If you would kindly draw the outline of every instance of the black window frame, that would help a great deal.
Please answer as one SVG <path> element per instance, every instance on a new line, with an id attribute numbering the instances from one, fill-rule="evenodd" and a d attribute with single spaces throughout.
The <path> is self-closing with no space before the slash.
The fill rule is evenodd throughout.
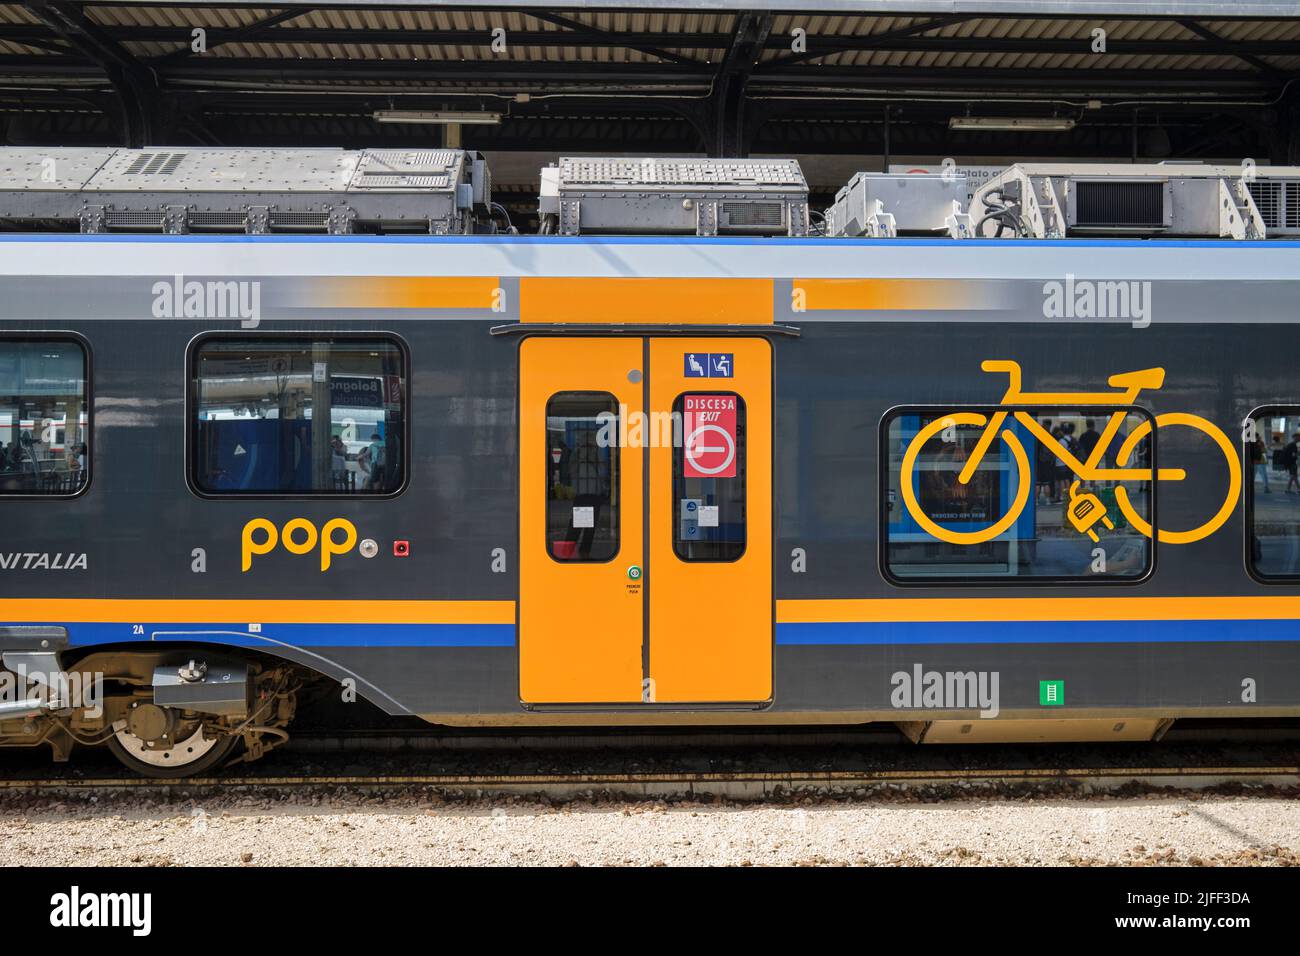
<path id="1" fill-rule="evenodd" d="M 83 360 L 84 404 L 87 418 L 86 431 L 86 456 L 89 474 L 76 490 L 65 493 L 10 493 L 0 492 L 0 501 L 17 500 L 34 500 L 67 501 L 80 497 L 89 491 L 97 471 L 93 458 L 95 447 L 93 360 L 93 350 L 90 342 L 83 334 L 68 330 L 0 330 L 0 343 L 8 341 L 67 342 L 80 348 Z"/>
<path id="2" fill-rule="evenodd" d="M 413 460 L 411 439 L 413 402 L 411 375 L 411 351 L 405 337 L 384 328 L 373 331 L 327 331 L 225 330 L 205 332 L 195 336 L 187 345 L 185 357 L 185 443 L 183 467 L 187 486 L 196 497 L 209 500 L 271 501 L 308 500 L 375 502 L 395 499 L 406 491 L 412 480 Z M 196 473 L 197 399 L 197 362 L 201 346 L 214 341 L 317 341 L 346 342 L 384 340 L 397 347 L 402 362 L 403 402 L 402 442 L 403 446 L 403 472 L 401 482 L 391 491 L 380 494 L 344 494 L 336 492 L 216 492 L 205 490 L 198 481 Z"/>
<path id="3" fill-rule="evenodd" d="M 1285 586 L 1300 583 L 1300 572 L 1286 575 L 1270 575 L 1257 570 L 1253 554 L 1254 528 L 1254 476 L 1250 445 L 1246 440 L 1243 426 L 1241 446 L 1242 472 L 1243 542 L 1243 563 L 1248 576 L 1257 583 L 1268 586 Z M 1272 417 L 1280 414 L 1300 418 L 1300 404 L 1271 403 L 1250 410 L 1243 422 L 1254 422 L 1263 417 Z"/>
<path id="4" fill-rule="evenodd" d="M 738 562 L 747 554 L 749 541 L 748 516 L 750 504 L 748 500 L 748 437 L 749 427 L 747 403 L 743 394 L 738 389 L 689 389 L 675 395 L 670 406 L 670 412 L 676 412 L 679 404 L 683 405 L 681 443 L 674 442 L 670 464 L 670 540 L 674 557 L 684 564 L 730 564 Z M 680 523 L 680 500 L 676 494 L 679 466 L 684 470 L 685 442 L 684 400 L 686 395 L 701 395 L 734 396 L 737 401 L 737 432 L 741 430 L 743 421 L 744 446 L 742 450 L 739 435 L 736 442 L 738 477 L 743 475 L 741 490 L 745 513 L 744 538 L 740 551 L 733 557 L 717 558 L 693 558 L 685 556 L 678 550 Z M 744 468 L 740 466 L 743 452 Z"/>
<path id="5" fill-rule="evenodd" d="M 547 508 L 545 518 L 542 545 L 547 556 L 554 564 L 566 566 L 591 566 L 609 564 L 617 560 L 622 550 L 623 503 L 621 485 L 623 473 L 622 444 L 618 439 L 627 424 L 621 421 L 619 397 L 610 391 L 598 389 L 560 389 L 549 395 L 543 408 L 542 426 L 545 434 L 547 413 L 558 396 L 592 396 L 607 397 L 613 402 L 616 425 L 615 441 L 610 447 L 615 450 L 616 466 L 611 468 L 611 534 L 616 546 L 609 558 L 600 560 L 592 559 L 562 559 L 555 556 L 546 537 L 550 531 L 549 515 L 550 495 L 550 466 L 544 473 L 544 498 Z M 617 490 L 619 503 L 617 509 L 612 507 L 612 501 L 615 496 L 615 478 L 619 486 Z"/>
<path id="6" fill-rule="evenodd" d="M 886 409 L 877 425 L 878 438 L 877 447 L 877 571 L 887 583 L 898 588 L 953 588 L 1130 587 L 1147 583 L 1155 575 L 1158 564 L 1158 533 L 1149 538 L 1149 559 L 1144 573 L 1136 576 L 1061 576 L 1057 575 L 992 577 L 979 575 L 944 577 L 925 575 L 900 577 L 891 571 L 889 563 L 889 426 L 894 418 L 910 415 L 933 418 L 953 413 L 974 412 L 990 415 L 1000 411 L 1011 413 L 1022 411 L 1030 412 L 1036 418 L 1047 417 L 1064 412 L 1075 414 L 1085 410 L 1099 418 L 1118 412 L 1135 413 L 1151 422 L 1151 463 L 1152 473 L 1149 520 L 1153 530 L 1158 529 L 1158 482 L 1153 478 L 1158 472 L 1158 449 L 1156 416 L 1149 408 L 1139 405 L 1084 406 L 1064 404 L 1047 406 L 987 404 L 897 405 Z"/>

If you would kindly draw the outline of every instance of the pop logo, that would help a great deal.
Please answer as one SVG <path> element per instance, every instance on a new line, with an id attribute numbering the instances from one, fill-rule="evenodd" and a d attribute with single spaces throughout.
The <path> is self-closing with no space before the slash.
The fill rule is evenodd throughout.
<path id="1" fill-rule="evenodd" d="M 328 571 L 333 556 L 347 553 L 355 547 L 358 537 L 356 528 L 350 521 L 340 518 L 331 519 L 318 531 L 312 522 L 304 518 L 293 518 L 280 529 L 272 522 L 264 518 L 255 518 L 246 523 L 242 532 L 242 573 L 250 570 L 254 555 L 268 555 L 280 543 L 293 555 L 306 555 L 319 546 L 321 572 Z M 340 540 L 335 536 L 341 530 L 345 536 Z M 254 536 L 259 530 L 262 534 L 259 541 Z"/>

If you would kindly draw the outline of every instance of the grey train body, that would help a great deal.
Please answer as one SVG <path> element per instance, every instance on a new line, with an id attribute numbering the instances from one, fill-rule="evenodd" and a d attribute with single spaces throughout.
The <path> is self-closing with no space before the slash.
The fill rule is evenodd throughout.
<path id="1" fill-rule="evenodd" d="M 876 629 L 870 639 L 783 639 L 782 606 L 808 602 L 985 602 L 1223 598 L 1242 604 L 1300 596 L 1300 584 L 1251 577 L 1243 501 L 1214 533 L 1195 543 L 1155 545 L 1150 570 L 1131 582 L 892 583 L 881 568 L 887 505 L 881 424 L 899 406 L 996 407 L 1005 384 L 980 369 L 982 359 L 1015 361 L 1034 391 L 1096 392 L 1117 372 L 1163 367 L 1165 386 L 1139 400 L 1152 415 L 1183 411 L 1214 422 L 1241 451 L 1241 426 L 1254 409 L 1300 403 L 1300 333 L 1294 319 L 1300 252 L 1274 244 L 1228 250 L 1215 243 L 984 243 L 910 242 L 890 249 L 868 241 L 650 242 L 634 245 L 446 239 L 393 244 L 337 242 L 318 272 L 347 269 L 337 249 L 352 245 L 351 275 L 414 271 L 498 276 L 511 301 L 504 312 L 293 305 L 279 287 L 316 282 L 280 250 L 310 259 L 327 248 L 322 243 L 53 241 L 34 244 L 0 276 L 0 333 L 68 333 L 82 338 L 90 354 L 93 439 L 89 486 L 76 497 L 0 499 L 6 552 L 86 555 L 81 569 L 11 566 L 0 572 L 5 597 L 100 600 L 517 602 L 519 598 L 519 348 L 528 336 L 673 336 L 697 316 L 665 315 L 661 323 L 584 330 L 545 322 L 531 329 L 518 304 L 520 279 L 530 275 L 671 276 L 684 255 L 687 275 L 770 276 L 775 289 L 771 329 L 760 320 L 707 334 L 766 337 L 772 345 L 774 651 L 771 701 L 720 712 L 700 709 L 547 712 L 521 704 L 518 640 L 485 646 L 368 645 L 364 639 L 317 644 L 245 640 L 225 646 L 219 634 L 191 635 L 212 648 L 252 648 L 345 680 L 383 709 L 449 723 L 820 722 L 970 718 L 977 707 L 927 706 L 919 694 L 899 707 L 897 674 L 997 673 L 1002 717 L 1070 718 L 1300 715 L 1300 633 L 1252 641 L 1249 630 L 1179 637 L 1160 625 L 1160 603 L 1136 601 L 1127 621 L 1024 615 L 1028 630 L 1009 642 L 973 640 L 959 612 L 923 631 Z M 409 356 L 407 482 L 398 495 L 376 497 L 203 497 L 186 481 L 191 349 L 205 336 L 252 337 L 303 332 L 397 336 Z M 804 312 L 789 304 L 801 275 L 929 279 L 962 282 L 997 306 Z M 348 555 L 345 575 L 320 575 L 307 557 L 278 548 L 241 571 L 241 530 L 255 516 L 278 526 L 300 517 L 319 527 L 340 516 L 382 547 L 375 561 Z M 174 274 L 261 281 L 261 313 L 253 329 L 234 318 L 156 318 L 128 275 L 152 282 Z M 1156 307 L 1149 323 L 1045 316 L 1043 285 L 1073 272 L 1152 282 Z M 1220 478 L 1205 477 L 1156 498 L 1160 526 L 1191 527 L 1224 496 Z M 1222 469 L 1218 450 L 1161 433 L 1158 454 L 1209 477 Z M 1046 710 L 1039 695 L 1043 681 L 1063 681 L 1066 706 Z M 131 634 L 124 625 L 115 651 L 187 635 Z M 448 251 L 489 257 L 477 271 L 438 259 Z M 178 248 L 193 258 L 207 244 L 210 264 L 157 262 Z M 78 264 L 108 255 L 117 263 L 89 278 Z M 88 654 L 72 627 L 66 659 Z M 409 556 L 391 557 L 388 543 L 410 541 Z M 26 618 L 1 633 L 21 634 Z"/>

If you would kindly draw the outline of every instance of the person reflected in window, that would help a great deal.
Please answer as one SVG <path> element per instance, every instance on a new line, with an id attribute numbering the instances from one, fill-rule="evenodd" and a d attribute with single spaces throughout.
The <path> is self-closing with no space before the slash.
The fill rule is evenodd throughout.
<path id="1" fill-rule="evenodd" d="M 341 437 L 336 435 L 331 438 L 331 469 L 335 491 L 350 491 L 347 466 L 347 452 L 346 447 Z"/>
<path id="2" fill-rule="evenodd" d="M 367 445 L 358 452 L 356 459 L 361 476 L 360 480 L 363 488 L 367 490 L 370 488 L 372 471 L 370 446 Z"/>
<path id="3" fill-rule="evenodd" d="M 592 508 L 592 517 L 589 526 L 578 529 L 578 554 L 584 560 L 589 558 L 595 538 L 595 529 L 599 526 L 603 507 L 608 500 L 610 491 L 609 470 L 606 459 L 596 441 L 595 429 L 586 429 L 582 433 L 569 463 L 574 493 L 573 508 Z"/>
<path id="4" fill-rule="evenodd" d="M 1069 475 L 1069 469 L 1060 461 L 1049 445 L 1049 451 L 1053 476 L 1053 492 L 1052 503 L 1061 503 Z M 1051 435 L 1059 446 L 1069 451 L 1069 442 L 1064 429 L 1060 424 L 1051 429 Z"/>
<path id="5" fill-rule="evenodd" d="M 1100 438 L 1095 426 L 1095 419 L 1085 419 L 1085 431 L 1077 438 L 1077 458 L 1086 465 Z M 1096 483 L 1089 481 L 1086 486 L 1093 487 Z"/>
<path id="6" fill-rule="evenodd" d="M 1251 447 L 1252 460 L 1256 478 L 1262 481 L 1263 493 L 1271 493 L 1265 443 L 1261 437 L 1257 436 Z"/>
<path id="7" fill-rule="evenodd" d="M 67 464 L 68 469 L 67 482 L 67 490 L 71 491 L 80 488 L 85 479 L 86 459 L 86 445 L 78 443 L 71 446 L 70 453 Z"/>
<path id="8" fill-rule="evenodd" d="M 1046 443 L 1038 441 L 1035 452 L 1036 490 L 1046 489 L 1036 495 L 1037 500 L 1040 505 L 1047 502 L 1054 498 L 1056 481 L 1055 468 L 1055 456 Z M 1043 419 L 1040 424 L 1049 434 L 1053 433 L 1053 426 L 1050 419 Z"/>
<path id="9" fill-rule="evenodd" d="M 1292 435 L 1292 440 L 1284 447 L 1282 455 L 1282 464 L 1288 475 L 1288 481 L 1285 490 L 1285 494 L 1292 494 L 1293 485 L 1300 493 L 1300 482 L 1297 478 L 1297 467 L 1300 462 L 1300 431 Z"/>
<path id="10" fill-rule="evenodd" d="M 377 431 L 371 434 L 371 442 L 368 448 L 368 460 L 370 468 L 370 474 L 369 489 L 373 491 L 383 491 L 386 481 L 386 446 L 381 436 Z"/>

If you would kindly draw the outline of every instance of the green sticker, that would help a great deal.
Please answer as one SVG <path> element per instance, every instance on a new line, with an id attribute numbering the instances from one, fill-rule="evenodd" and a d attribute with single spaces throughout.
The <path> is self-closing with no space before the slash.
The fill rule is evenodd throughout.
<path id="1" fill-rule="evenodd" d="M 1064 680 L 1041 680 L 1039 687 L 1040 706 L 1064 706 Z"/>

